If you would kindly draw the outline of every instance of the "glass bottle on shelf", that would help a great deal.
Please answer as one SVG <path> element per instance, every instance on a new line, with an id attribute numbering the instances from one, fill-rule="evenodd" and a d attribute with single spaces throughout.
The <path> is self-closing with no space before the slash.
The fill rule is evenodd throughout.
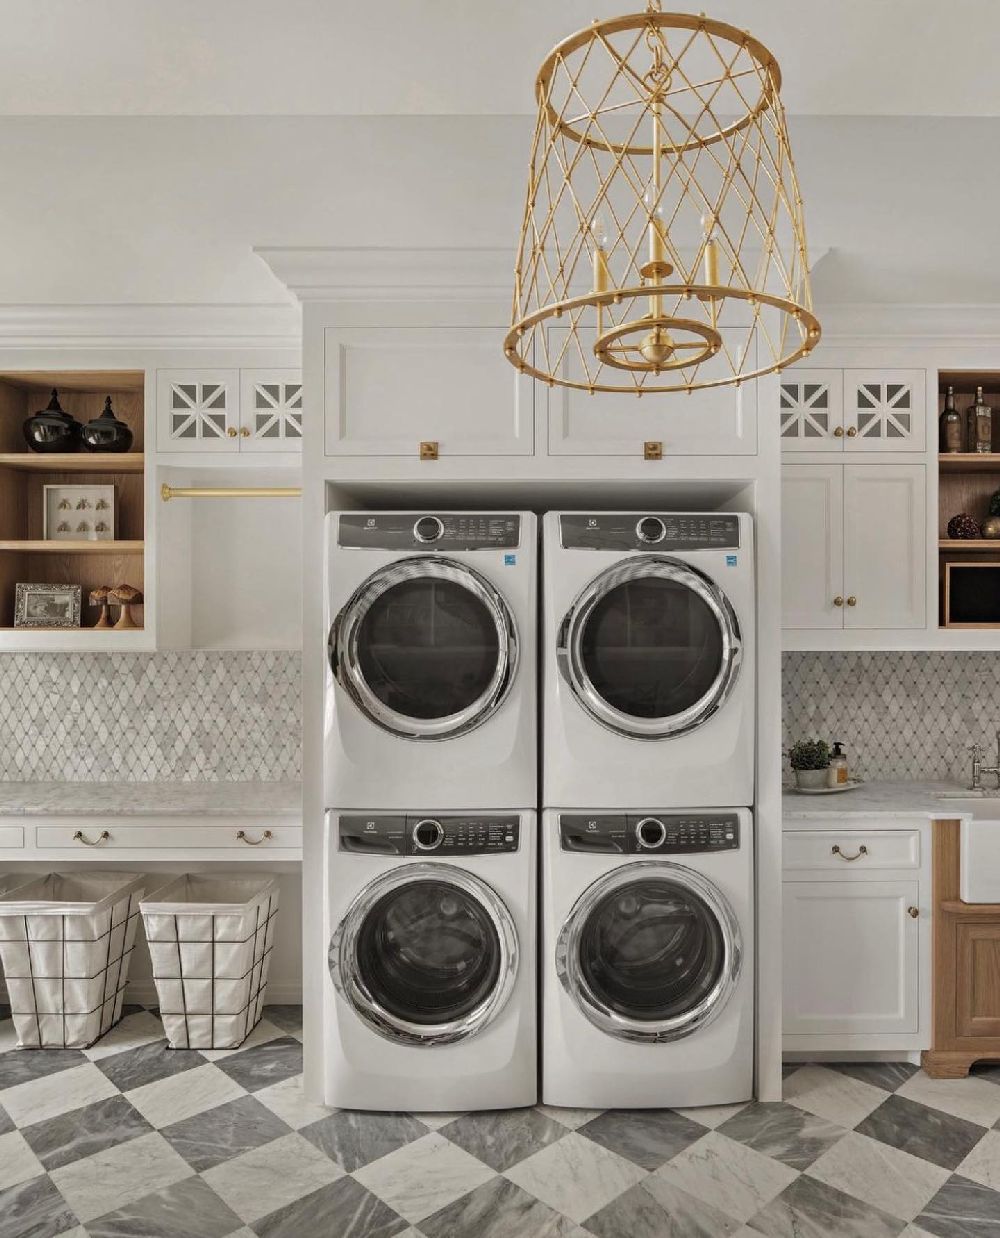
<path id="1" fill-rule="evenodd" d="M 974 403 L 969 411 L 970 440 L 969 445 L 969 451 L 979 454 L 989 454 L 992 450 L 992 409 L 984 403 L 983 387 L 978 386 Z"/>
<path id="2" fill-rule="evenodd" d="M 964 432 L 962 416 L 955 407 L 954 387 L 949 386 L 946 391 L 944 410 L 940 419 L 940 438 L 939 449 L 942 454 L 953 454 L 962 453 L 964 446 Z"/>

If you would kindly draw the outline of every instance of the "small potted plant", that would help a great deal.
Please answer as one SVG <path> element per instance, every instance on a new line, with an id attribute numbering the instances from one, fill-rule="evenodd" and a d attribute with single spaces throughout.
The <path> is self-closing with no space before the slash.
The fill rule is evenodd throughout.
<path id="1" fill-rule="evenodd" d="M 814 789 L 826 787 L 830 760 L 830 747 L 824 740 L 800 740 L 793 745 L 789 754 L 790 764 L 795 776 L 796 784 L 801 789 Z"/>

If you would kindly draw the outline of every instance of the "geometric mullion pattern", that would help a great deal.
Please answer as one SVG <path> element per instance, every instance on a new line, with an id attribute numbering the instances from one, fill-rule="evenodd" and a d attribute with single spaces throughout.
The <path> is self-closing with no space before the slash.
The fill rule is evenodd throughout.
<path id="1" fill-rule="evenodd" d="M 253 415 L 252 433 L 254 438 L 266 440 L 300 440 L 302 436 L 302 382 L 255 382 L 252 387 Z"/>
<path id="2" fill-rule="evenodd" d="M 780 431 L 782 439 L 825 439 L 831 435 L 833 428 L 829 385 L 825 383 L 783 382 L 780 386 Z"/>
<path id="3" fill-rule="evenodd" d="M 228 419 L 228 391 L 226 383 L 174 382 L 170 384 L 169 406 L 170 410 L 170 439 L 219 439 L 227 437 Z"/>
<path id="4" fill-rule="evenodd" d="M 913 431 L 912 390 L 908 383 L 894 382 L 867 382 L 858 385 L 855 394 L 855 408 L 858 437 L 887 440 L 911 438 Z"/>

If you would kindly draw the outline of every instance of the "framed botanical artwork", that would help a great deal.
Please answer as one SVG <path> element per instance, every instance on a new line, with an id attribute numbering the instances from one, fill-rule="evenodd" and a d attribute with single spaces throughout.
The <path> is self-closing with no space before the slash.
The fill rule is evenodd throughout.
<path id="1" fill-rule="evenodd" d="M 15 607 L 14 626 L 32 628 L 79 628 L 81 623 L 82 586 L 78 585 L 66 585 L 17 583 L 15 589 Z"/>

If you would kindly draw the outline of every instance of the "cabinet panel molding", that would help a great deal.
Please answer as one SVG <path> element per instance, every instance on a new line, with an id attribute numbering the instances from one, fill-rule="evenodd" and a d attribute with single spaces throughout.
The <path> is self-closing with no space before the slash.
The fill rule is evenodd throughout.
<path id="1" fill-rule="evenodd" d="M 301 372 L 295 369 L 280 368 L 276 369 L 241 369 L 240 374 L 240 451 L 277 452 L 301 452 L 303 425 L 303 390 Z"/>
<path id="2" fill-rule="evenodd" d="M 926 373 L 921 370 L 848 370 L 845 375 L 844 388 L 845 449 L 849 452 L 911 452 L 924 451 L 926 442 Z"/>
<path id="3" fill-rule="evenodd" d="M 841 370 L 807 370 L 794 368 L 781 377 L 779 392 L 781 448 L 783 452 L 841 452 L 844 434 L 843 399 L 843 376 Z"/>
<path id="4" fill-rule="evenodd" d="M 843 628 L 843 519 L 843 470 L 840 464 L 818 465 L 785 465 L 782 471 L 782 622 L 785 628 L 838 629 Z"/>
<path id="5" fill-rule="evenodd" d="M 239 379 L 237 370 L 186 369 L 186 370 L 157 370 L 157 446 L 161 452 L 236 452 L 239 448 Z"/>
<path id="6" fill-rule="evenodd" d="M 956 969 L 956 981 L 958 998 L 956 1030 L 958 1036 L 977 1037 L 1000 1037 L 1000 920 L 979 922 L 959 922 L 956 929 L 957 964 Z"/>

